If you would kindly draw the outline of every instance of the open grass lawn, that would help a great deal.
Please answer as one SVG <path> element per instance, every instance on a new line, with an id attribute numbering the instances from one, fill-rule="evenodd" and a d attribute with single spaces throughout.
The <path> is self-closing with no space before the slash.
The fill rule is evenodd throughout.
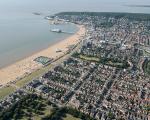
<path id="1" fill-rule="evenodd" d="M 101 60 L 99 58 L 95 57 L 91 57 L 80 55 L 79 57 L 82 59 L 90 61 L 99 62 Z"/>
<path id="2" fill-rule="evenodd" d="M 62 120 L 81 120 L 78 118 L 76 118 L 69 114 L 67 114 L 65 118 Z"/>
<path id="3" fill-rule="evenodd" d="M 51 68 L 52 68 L 53 65 L 51 64 L 47 66 L 36 71 L 25 77 L 18 81 L 17 81 L 15 85 L 19 87 L 22 87 L 29 82 L 35 78 L 43 74 L 49 70 Z"/>
<path id="4" fill-rule="evenodd" d="M 150 59 L 149 61 L 145 61 L 143 67 L 144 72 L 148 74 L 149 76 L 150 74 Z"/>
<path id="5" fill-rule="evenodd" d="M 148 61 L 146 67 L 146 71 L 150 76 L 150 61 Z"/>
<path id="6" fill-rule="evenodd" d="M 7 96 L 9 94 L 13 93 L 15 90 L 15 88 L 10 86 L 3 88 L 0 89 L 0 100 Z"/>
<path id="7" fill-rule="evenodd" d="M 17 81 L 15 85 L 19 86 L 17 87 L 22 87 L 26 84 L 32 80 L 40 74 L 42 74 L 42 71 L 44 70 L 38 70 L 25 77 L 18 81 Z"/>
<path id="8" fill-rule="evenodd" d="M 124 64 L 117 62 L 115 63 L 111 61 L 107 61 L 109 62 L 106 64 L 113 66 L 122 66 Z"/>

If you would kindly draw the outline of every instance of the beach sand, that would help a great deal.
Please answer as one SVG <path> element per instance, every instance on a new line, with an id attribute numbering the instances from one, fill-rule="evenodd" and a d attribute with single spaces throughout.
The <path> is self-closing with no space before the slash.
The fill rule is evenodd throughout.
<path id="1" fill-rule="evenodd" d="M 27 75 L 36 70 L 41 68 L 42 66 L 42 64 L 40 64 L 34 61 L 34 59 L 40 56 L 44 56 L 55 59 L 62 55 L 67 51 L 69 46 L 71 45 L 75 45 L 76 44 L 80 41 L 80 37 L 84 35 L 85 33 L 85 28 L 82 26 L 78 26 L 79 28 L 78 32 L 73 35 L 72 36 L 53 45 L 48 48 L 45 49 L 37 53 L 32 55 L 32 56 L 26 58 L 13 64 L 8 66 L 1 69 L 0 70 L 0 85 L 3 86 L 7 85 L 9 83 L 17 80 L 18 79 L 22 78 L 22 77 Z M 56 52 L 57 48 L 58 49 L 62 50 L 62 52 Z"/>

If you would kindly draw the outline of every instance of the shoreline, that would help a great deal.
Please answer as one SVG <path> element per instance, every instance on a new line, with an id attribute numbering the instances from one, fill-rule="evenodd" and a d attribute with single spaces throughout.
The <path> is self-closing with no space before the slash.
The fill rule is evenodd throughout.
<path id="1" fill-rule="evenodd" d="M 23 54 L 23 57 L 17 58 L 19 59 L 12 61 L 14 62 L 6 63 L 2 64 L 4 65 L 0 65 L 0 70 L 7 67 L 12 65 L 13 64 L 25 59 L 34 55 L 50 47 L 51 46 L 52 46 L 70 37 L 76 34 L 79 30 L 79 26 L 78 25 L 73 23 L 68 23 L 71 25 L 75 25 L 77 28 L 77 30 L 71 34 L 70 33 L 66 38 L 66 36 L 62 38 L 56 38 L 58 39 L 53 38 L 56 39 L 50 43 L 47 43 L 49 44 L 45 47 L 39 48 L 41 49 L 31 51 L 31 54 L 29 51 L 28 54 L 24 56 Z M 59 33 L 62 34 L 67 34 L 69 33 Z M 54 31 L 53 33 L 55 34 Z"/>
<path id="2" fill-rule="evenodd" d="M 43 65 L 38 63 L 34 61 L 34 59 L 40 56 L 44 56 L 46 57 L 53 58 L 54 60 L 65 54 L 68 50 L 68 48 L 69 46 L 77 44 L 80 40 L 80 37 L 85 34 L 85 28 L 83 26 L 79 25 L 76 26 L 80 29 L 76 32 L 76 33 L 69 37 L 65 39 L 51 45 L 47 48 L 40 51 L 26 58 L 16 62 L 6 67 L 0 69 L 0 87 L 2 87 L 8 85 L 8 84 L 18 80 L 26 76 L 39 69 L 43 67 Z M 56 52 L 56 49 L 59 49 L 63 51 L 61 52 Z"/>

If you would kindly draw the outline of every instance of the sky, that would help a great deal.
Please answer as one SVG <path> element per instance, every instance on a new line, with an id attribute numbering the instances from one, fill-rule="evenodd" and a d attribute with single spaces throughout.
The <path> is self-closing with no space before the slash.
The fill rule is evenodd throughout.
<path id="1" fill-rule="evenodd" d="M 127 7 L 128 6 L 124 7 L 126 5 L 150 5 L 150 0 L 0 0 L 0 14 L 5 14 L 5 12 L 9 13 L 10 12 L 23 12 L 40 11 L 44 12 L 49 11 L 53 12 L 68 11 L 95 11 L 106 12 L 110 11 L 115 12 L 131 12 L 150 12 L 150 8 L 141 8 L 137 9 L 137 8 L 132 9 Z"/>

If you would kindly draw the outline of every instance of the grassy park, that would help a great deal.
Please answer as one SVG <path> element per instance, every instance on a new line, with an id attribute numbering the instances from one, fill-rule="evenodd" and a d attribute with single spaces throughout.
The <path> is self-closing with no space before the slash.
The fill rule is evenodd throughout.
<path id="1" fill-rule="evenodd" d="M 150 60 L 148 60 L 146 59 L 143 64 L 143 70 L 146 74 L 150 75 Z"/>
<path id="2" fill-rule="evenodd" d="M 102 64 L 114 67 L 121 68 L 125 68 L 129 67 L 129 65 L 127 61 L 120 61 L 113 58 L 104 58 L 106 57 L 102 58 L 101 58 L 93 56 L 82 55 L 82 54 L 76 52 L 76 54 L 75 52 L 72 56 L 76 58 L 80 58 L 80 59 L 88 61 Z"/>
<path id="3" fill-rule="evenodd" d="M 19 87 L 22 87 L 29 82 L 35 78 L 38 77 L 46 72 L 50 69 L 51 69 L 53 65 L 51 64 L 47 66 L 40 69 L 36 71 L 35 71 L 29 75 L 16 82 L 15 85 Z"/>
<path id="4" fill-rule="evenodd" d="M 2 99 L 9 94 L 13 93 L 15 91 L 15 87 L 9 86 L 5 87 L 0 89 L 0 99 Z"/>
<path id="5" fill-rule="evenodd" d="M 63 120 L 79 120 L 81 119 L 71 116 L 73 115 L 67 114 L 66 117 L 63 118 Z"/>
<path id="6" fill-rule="evenodd" d="M 0 112 L 0 118 L 7 119 L 17 119 L 15 118 L 22 120 L 29 120 L 27 119 L 32 118 L 37 120 L 41 120 L 43 117 L 51 114 L 52 107 L 52 103 L 51 103 L 44 99 L 34 94 L 29 94 L 31 95 L 24 96 L 19 102 L 15 103 L 12 107 L 8 109 L 3 111 L 4 112 Z"/>
<path id="7" fill-rule="evenodd" d="M 85 118 L 87 120 L 96 120 L 90 117 L 90 116 L 83 113 L 75 109 L 68 107 L 59 107 L 46 99 L 43 99 L 42 97 L 35 94 L 29 94 L 27 95 L 22 97 L 21 100 L 16 103 L 15 103 L 9 108 L 0 112 L 0 118 L 2 118 L 4 120 L 16 119 L 23 120 L 28 120 L 32 119 L 37 120 L 80 120 L 83 118 Z"/>
<path id="8" fill-rule="evenodd" d="M 98 62 L 100 61 L 100 59 L 96 57 L 90 57 L 82 55 L 80 55 L 79 58 L 82 59 L 89 61 Z"/>

